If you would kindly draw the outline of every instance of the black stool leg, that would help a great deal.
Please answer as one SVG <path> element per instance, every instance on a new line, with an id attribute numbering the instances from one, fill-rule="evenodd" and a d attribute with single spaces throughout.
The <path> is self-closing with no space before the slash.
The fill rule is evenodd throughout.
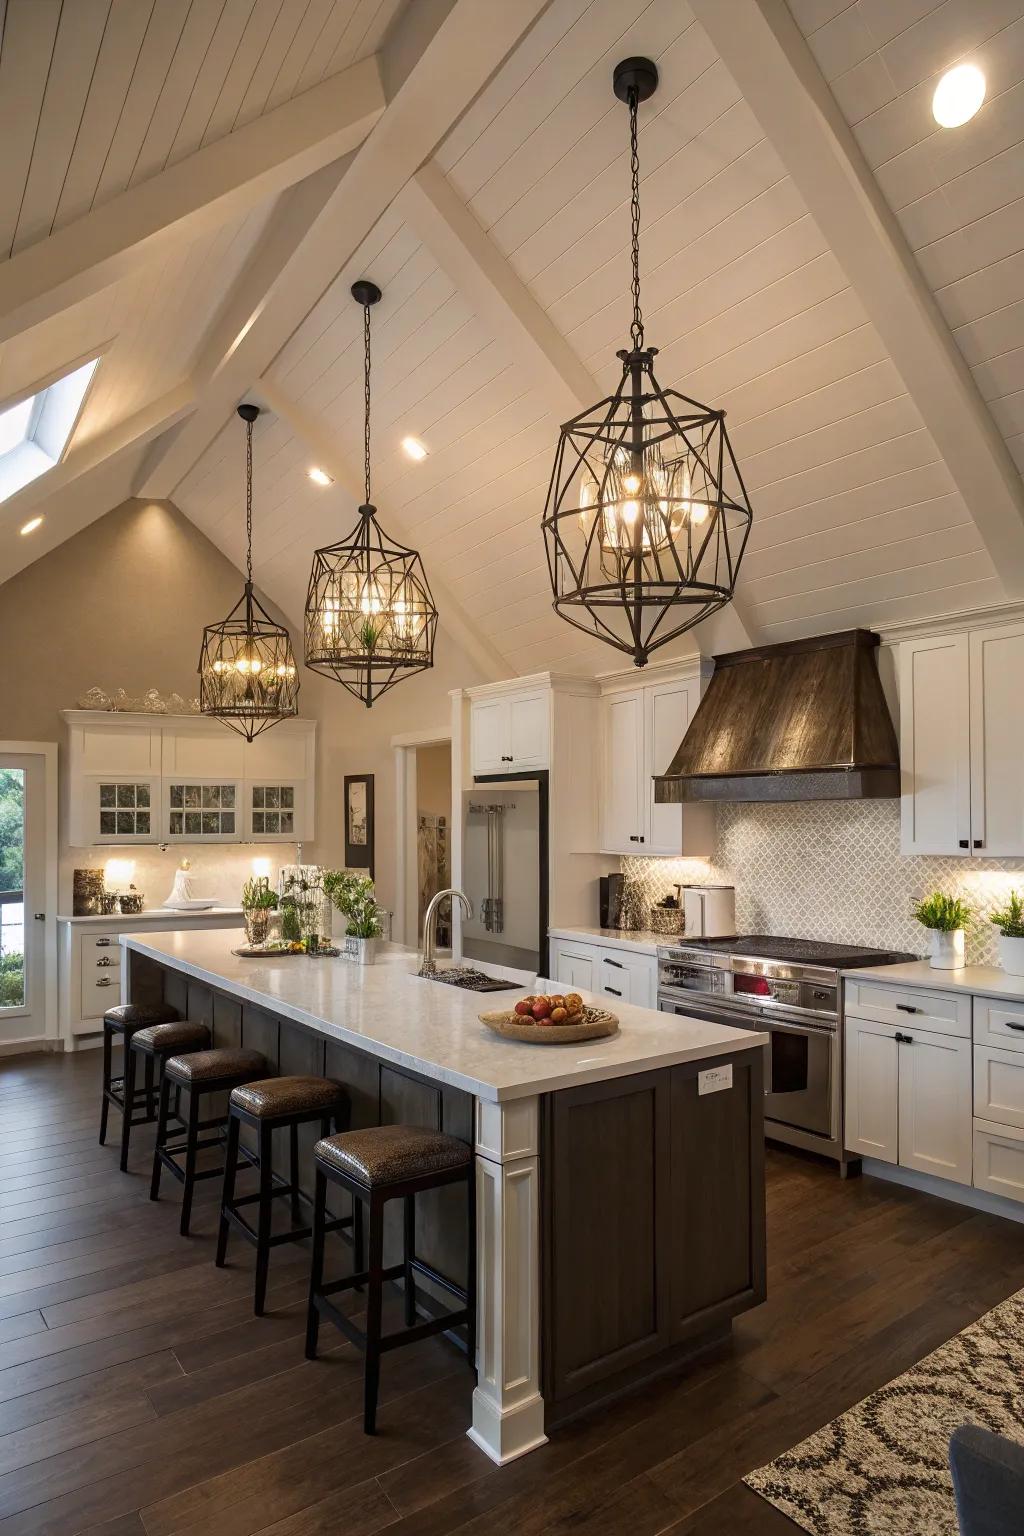
<path id="1" fill-rule="evenodd" d="M 199 1133 L 199 1111 L 200 1095 L 194 1085 L 189 1091 L 189 1111 L 187 1124 L 183 1195 L 179 1228 L 181 1236 L 188 1236 L 195 1179 Z"/>
<path id="2" fill-rule="evenodd" d="M 273 1193 L 272 1174 L 272 1131 L 269 1126 L 261 1125 L 259 1131 L 259 1190 L 254 1313 L 258 1316 L 263 1316 L 268 1276 Z"/>
<path id="3" fill-rule="evenodd" d="M 230 1225 L 226 1210 L 234 1199 L 240 1128 L 239 1118 L 233 1114 L 229 1114 L 226 1148 L 221 1210 L 215 1263 L 217 1267 L 224 1267 Z"/>
<path id="4" fill-rule="evenodd" d="M 167 1138 L 167 1129 L 169 1110 L 169 1099 L 170 1081 L 165 1076 L 161 1082 L 157 1127 L 151 1180 L 150 1199 L 156 1201 L 159 1197 L 159 1192 L 162 1166 L 160 1152 Z"/>
<path id="5" fill-rule="evenodd" d="M 297 1225 L 300 1221 L 301 1215 L 299 1200 L 299 1158 L 298 1125 L 294 1123 L 289 1128 L 290 1173 L 291 1193 L 290 1199 L 292 1222 Z"/>
<path id="6" fill-rule="evenodd" d="M 145 1073 L 144 1077 L 146 1100 L 146 1115 L 152 1119 L 155 1111 L 154 1068 L 154 1059 L 153 1055 L 147 1055 L 145 1065 Z"/>
<path id="7" fill-rule="evenodd" d="M 366 1325 L 366 1351 L 364 1385 L 364 1432 L 369 1435 L 374 1434 L 380 1375 L 380 1342 L 382 1329 L 384 1204 L 371 1192 L 369 1218 L 369 1250 Z"/>
<path id="8" fill-rule="evenodd" d="M 123 1069 L 123 1097 L 120 1166 L 120 1171 L 127 1171 L 130 1136 L 135 1095 L 136 1058 L 127 1032 L 124 1037 L 123 1054 L 124 1058 Z"/>
<path id="9" fill-rule="evenodd" d="M 104 1023 L 103 1036 L 103 1056 L 102 1069 L 103 1091 L 99 1140 L 100 1145 L 104 1145 L 108 1122 L 109 1102 L 107 1095 L 111 1080 L 112 1052 L 112 1032 L 108 1024 Z"/>
<path id="10" fill-rule="evenodd" d="M 414 1274 L 412 1264 L 415 1253 L 415 1200 L 413 1195 L 405 1195 L 404 1200 L 404 1309 L 406 1326 L 410 1327 L 415 1324 L 416 1318 Z"/>
<path id="11" fill-rule="evenodd" d="M 325 1236 L 326 1178 L 317 1168 L 315 1175 L 312 1254 L 305 1351 L 306 1359 L 316 1359 L 319 1327 L 319 1313 L 316 1303 L 316 1297 L 322 1285 Z"/>

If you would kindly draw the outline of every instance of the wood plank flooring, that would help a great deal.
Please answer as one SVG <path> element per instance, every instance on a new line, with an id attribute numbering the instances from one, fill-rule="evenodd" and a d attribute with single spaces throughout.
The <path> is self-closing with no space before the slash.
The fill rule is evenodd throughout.
<path id="1" fill-rule="evenodd" d="M 795 1526 L 742 1486 L 741 1477 L 858 1400 L 1024 1284 L 1024 1227 L 873 1180 L 841 1181 L 829 1166 L 775 1149 L 769 1152 L 769 1301 L 738 1322 L 732 1343 L 696 1367 L 565 1427 L 544 1450 L 498 1470 L 466 1440 L 472 1382 L 463 1358 L 443 1340 L 430 1340 L 385 1358 L 379 1436 L 363 1437 L 360 1418 L 361 1361 L 351 1346 L 339 1342 L 316 1364 L 301 1357 L 307 1254 L 298 1246 L 274 1251 L 267 1317 L 251 1316 L 252 1249 L 233 1238 L 226 1270 L 212 1265 L 217 1183 L 200 1185 L 190 1240 L 177 1236 L 179 1187 L 168 1179 L 159 1204 L 147 1200 L 152 1131 L 135 1130 L 130 1174 L 118 1173 L 116 1146 L 98 1147 L 99 1052 L 65 1057 L 0 1058 L 0 1536 L 372 1536 L 563 1536 L 581 1531 L 597 1536 L 794 1536 Z"/>

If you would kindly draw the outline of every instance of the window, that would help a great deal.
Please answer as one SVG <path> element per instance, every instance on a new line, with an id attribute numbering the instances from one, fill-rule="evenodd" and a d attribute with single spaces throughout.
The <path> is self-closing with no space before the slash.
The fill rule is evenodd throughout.
<path id="1" fill-rule="evenodd" d="M 99 832 L 101 837 L 149 837 L 151 830 L 151 787 L 149 783 L 99 782 Z"/>
<path id="2" fill-rule="evenodd" d="M 186 782 L 171 783 L 169 790 L 169 832 L 173 837 L 234 836 L 236 821 L 236 787 L 235 783 L 215 784 L 190 784 Z"/>
<path id="3" fill-rule="evenodd" d="M 99 361 L 95 358 L 30 396 L 0 410 L 0 503 L 54 467 L 59 462 L 79 416 L 85 395 Z"/>
<path id="4" fill-rule="evenodd" d="M 295 790 L 293 785 L 261 785 L 252 787 L 252 835 L 291 835 L 294 831 Z"/>

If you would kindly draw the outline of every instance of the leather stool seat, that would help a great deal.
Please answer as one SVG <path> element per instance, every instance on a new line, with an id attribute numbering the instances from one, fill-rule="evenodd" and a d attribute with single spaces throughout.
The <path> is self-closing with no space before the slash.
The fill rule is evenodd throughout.
<path id="1" fill-rule="evenodd" d="M 342 1133 L 319 1141 L 314 1148 L 314 1157 L 329 1169 L 343 1174 L 369 1187 L 413 1179 L 466 1167 L 472 1159 L 472 1151 L 467 1144 L 450 1135 L 406 1125 L 386 1125 Z"/>
<path id="2" fill-rule="evenodd" d="M 136 1088 L 135 1060 L 129 1048 L 134 1037 L 144 1029 L 178 1020 L 177 1010 L 168 1005 L 126 1003 L 107 1009 L 103 1016 L 102 1100 L 99 1143 L 105 1145 L 110 1105 L 114 1106 L 122 1115 L 120 1160 L 121 1171 L 127 1170 L 131 1130 L 133 1126 L 151 1123 L 157 1119 L 154 1070 L 155 1057 L 145 1057 L 145 1082 L 142 1088 Z M 113 1046 L 116 1038 L 124 1046 L 124 1060 L 120 1076 L 115 1076 L 113 1062 Z"/>
<path id="3" fill-rule="evenodd" d="M 210 1046 L 210 1030 L 204 1025 L 182 1020 L 151 1025 L 138 1030 L 132 1038 L 132 1048 L 156 1055 L 166 1052 L 193 1048 L 198 1051 Z"/>
<path id="4" fill-rule="evenodd" d="M 172 1057 L 165 1064 L 165 1075 L 182 1086 L 207 1083 L 234 1078 L 237 1082 L 257 1077 L 266 1072 L 267 1064 L 264 1055 L 253 1050 L 238 1048 L 215 1048 Z"/>
<path id="5" fill-rule="evenodd" d="M 339 1084 L 319 1077 L 295 1075 L 254 1081 L 233 1089 L 230 1101 L 232 1107 L 242 1110 L 249 1116 L 260 1119 L 309 1112 L 311 1116 L 322 1111 L 328 1113 L 346 1099 L 345 1091 Z"/>
<path id="6" fill-rule="evenodd" d="M 135 1031 L 141 1028 L 177 1020 L 179 1016 L 173 1007 L 162 1004 L 136 1004 L 128 1003 L 113 1007 L 105 1012 L 103 1017 L 104 1027 L 117 1032 Z"/>

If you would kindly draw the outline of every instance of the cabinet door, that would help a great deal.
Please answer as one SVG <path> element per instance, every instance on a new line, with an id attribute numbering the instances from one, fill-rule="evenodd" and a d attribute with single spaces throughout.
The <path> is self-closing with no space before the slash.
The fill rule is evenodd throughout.
<path id="1" fill-rule="evenodd" d="M 506 749 L 511 759 L 511 768 L 546 768 L 549 764 L 549 720 L 550 696 L 547 690 L 508 699 L 508 744 Z"/>
<path id="2" fill-rule="evenodd" d="M 969 634 L 971 766 L 971 851 L 985 857 L 1021 857 L 1024 853 L 1024 715 L 1020 707 L 1020 680 L 1024 672 L 1024 625 L 1017 624 Z"/>
<path id="3" fill-rule="evenodd" d="M 894 1028 L 870 1020 L 847 1016 L 845 1022 L 845 1146 L 847 1150 L 890 1163 L 899 1161 L 899 1049 Z"/>
<path id="4" fill-rule="evenodd" d="M 973 1132 L 971 1040 L 929 1034 L 914 1029 L 899 1046 L 899 1165 L 967 1185 L 972 1183 L 972 1144 Z"/>
<path id="5" fill-rule="evenodd" d="M 510 725 L 509 705 L 506 698 L 491 700 L 481 700 L 472 702 L 470 719 L 472 772 L 476 775 L 506 772 L 508 768 Z"/>
<path id="6" fill-rule="evenodd" d="M 595 991 L 594 965 L 594 953 L 585 949 L 570 949 L 558 944 L 554 949 L 552 971 L 553 977 L 560 985 L 577 990 Z"/>
<path id="7" fill-rule="evenodd" d="M 628 1002 L 641 1007 L 654 1007 L 653 996 L 656 984 L 656 961 L 654 957 L 617 950 L 602 952 L 598 976 L 598 990 L 611 1000 L 612 1006 L 616 1001 Z"/>
<path id="8" fill-rule="evenodd" d="M 653 776 L 667 771 L 683 739 L 699 700 L 699 681 L 695 679 L 655 685 L 644 689 L 645 738 L 644 793 L 646 805 L 645 825 L 642 829 L 646 838 L 645 852 L 655 855 L 678 856 L 709 856 L 713 853 L 714 813 L 712 806 L 697 805 L 659 804 L 655 803 Z"/>
<path id="9" fill-rule="evenodd" d="M 644 827 L 645 823 L 643 713 L 643 689 L 609 695 L 602 703 L 603 725 L 602 852 L 636 854 L 646 851 Z"/>
<path id="10" fill-rule="evenodd" d="M 969 855 L 971 842 L 971 802 L 968 638 L 964 634 L 904 642 L 900 649 L 901 847 L 904 854 L 936 854 Z"/>

